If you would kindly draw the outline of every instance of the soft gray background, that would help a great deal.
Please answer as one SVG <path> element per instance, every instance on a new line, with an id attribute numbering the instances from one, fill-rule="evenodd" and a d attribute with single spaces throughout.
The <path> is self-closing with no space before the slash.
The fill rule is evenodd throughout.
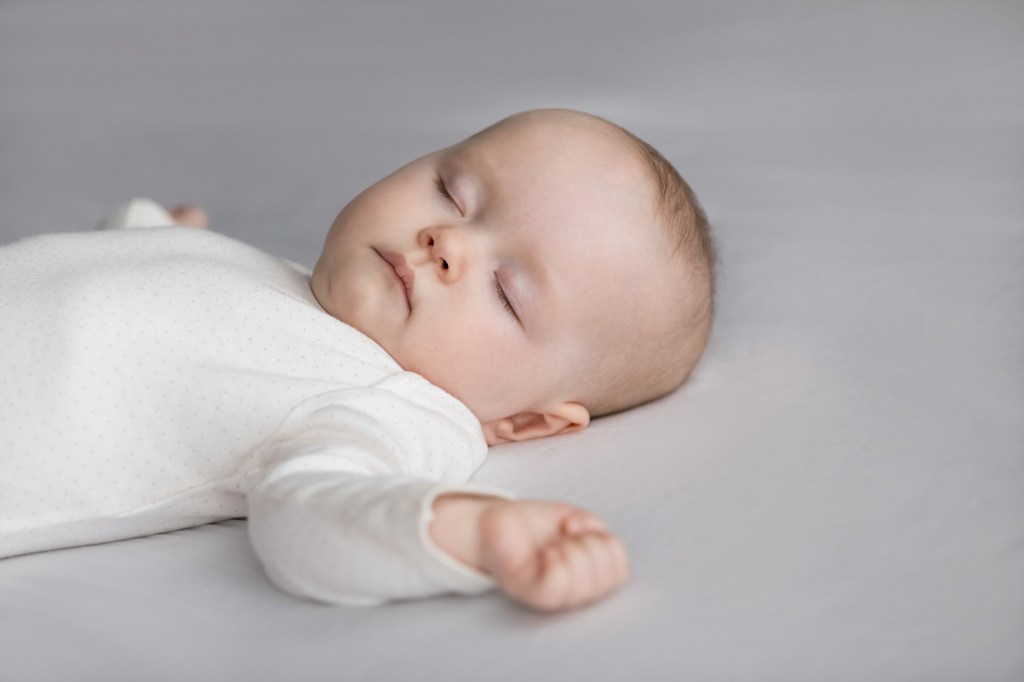
<path id="1" fill-rule="evenodd" d="M 721 250 L 720 315 L 711 347 L 692 384 L 665 400 L 601 421 L 583 434 L 495 450 L 477 478 L 528 496 L 566 498 L 600 513 L 625 540 L 634 564 L 629 586 L 596 607 L 554 617 L 532 614 L 499 597 L 444 598 L 365 610 L 324 607 L 279 594 L 262 576 L 239 520 L 125 542 L 0 561 L 0 680 L 370 680 L 1024 680 L 1024 66 L 1024 2 L 1005 2 L 436 2 L 6 0 L 0 3 L 0 243 L 43 232 L 89 229 L 106 210 L 132 196 L 201 203 L 210 210 L 216 230 L 312 266 L 332 217 L 355 192 L 407 160 L 452 142 L 513 111 L 540 106 L 570 106 L 613 118 L 660 148 L 691 181 L 710 214 Z"/>

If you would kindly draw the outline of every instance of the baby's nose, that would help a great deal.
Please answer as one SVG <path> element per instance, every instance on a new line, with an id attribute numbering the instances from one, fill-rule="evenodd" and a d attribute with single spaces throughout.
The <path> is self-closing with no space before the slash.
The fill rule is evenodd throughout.
<path id="1" fill-rule="evenodd" d="M 420 242 L 427 250 L 438 272 L 438 276 L 445 281 L 454 281 L 460 277 L 464 268 L 463 257 L 464 251 L 454 230 L 447 228 L 431 228 L 423 231 L 420 236 Z"/>

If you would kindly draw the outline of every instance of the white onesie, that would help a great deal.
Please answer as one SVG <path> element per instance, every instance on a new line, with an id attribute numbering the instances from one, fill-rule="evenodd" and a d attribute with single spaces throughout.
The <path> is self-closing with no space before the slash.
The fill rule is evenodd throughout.
<path id="1" fill-rule="evenodd" d="M 288 592 L 326 602 L 359 605 L 452 592 L 474 594 L 493 588 L 494 580 L 447 555 L 432 543 L 428 531 L 434 497 L 448 490 L 513 498 L 499 488 L 465 483 L 486 457 L 487 447 L 479 422 L 463 403 L 417 374 L 405 371 L 375 341 L 326 313 L 312 296 L 307 270 L 226 236 L 183 226 L 43 235 L 0 247 L 0 557 L 121 539 L 247 516 L 251 543 L 272 581 Z"/>

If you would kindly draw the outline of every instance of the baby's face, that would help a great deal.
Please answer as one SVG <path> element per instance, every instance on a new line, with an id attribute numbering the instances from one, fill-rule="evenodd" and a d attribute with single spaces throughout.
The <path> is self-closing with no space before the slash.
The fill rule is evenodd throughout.
<path id="1" fill-rule="evenodd" d="M 495 427 L 500 420 L 520 414 L 554 415 L 563 421 L 521 418 L 523 439 L 543 435 L 545 425 L 580 429 L 589 420 L 572 383 L 580 361 L 598 346 L 611 347 L 642 329 L 650 299 L 672 286 L 664 269 L 665 246 L 655 238 L 653 204 L 642 165 L 622 139 L 592 124 L 583 126 L 567 115 L 532 114 L 454 146 L 417 159 L 360 193 L 335 218 L 310 282 L 315 297 L 327 312 L 371 337 L 405 369 L 418 373 L 464 402 L 480 420 L 490 443 L 515 438 Z"/>

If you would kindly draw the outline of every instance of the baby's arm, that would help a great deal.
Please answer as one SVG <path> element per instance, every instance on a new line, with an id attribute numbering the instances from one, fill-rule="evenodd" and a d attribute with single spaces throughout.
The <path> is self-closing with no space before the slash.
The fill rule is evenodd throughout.
<path id="1" fill-rule="evenodd" d="M 624 545 L 599 519 L 586 511 L 563 503 L 526 500 L 508 500 L 455 493 L 438 496 L 433 507 L 435 516 L 430 528 L 430 534 L 436 545 L 464 563 L 491 575 L 507 595 L 536 609 L 551 611 L 579 606 L 603 597 L 626 581 L 628 574 L 628 561 Z"/>

